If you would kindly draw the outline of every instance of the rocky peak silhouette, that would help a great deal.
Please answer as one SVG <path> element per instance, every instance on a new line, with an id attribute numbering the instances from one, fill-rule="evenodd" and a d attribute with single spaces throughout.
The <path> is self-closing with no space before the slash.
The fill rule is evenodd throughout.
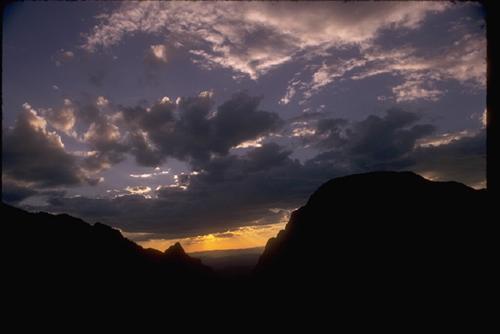
<path id="1" fill-rule="evenodd" d="M 164 252 L 165 255 L 176 257 L 183 257 L 187 256 L 183 248 L 179 242 L 177 242 L 173 245 L 172 245 L 167 249 Z"/>

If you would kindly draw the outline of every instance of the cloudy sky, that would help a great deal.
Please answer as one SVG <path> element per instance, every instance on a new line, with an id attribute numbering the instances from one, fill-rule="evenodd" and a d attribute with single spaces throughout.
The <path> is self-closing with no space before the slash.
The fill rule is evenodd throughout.
<path id="1" fill-rule="evenodd" d="M 478 189 L 485 186 L 486 43 L 483 11 L 479 4 L 439 2 L 211 2 L 24 2 L 6 6 L 3 19 L 3 51 L 2 200 L 23 208 L 73 214 L 92 222 L 99 221 L 112 225 L 140 244 L 162 249 L 178 239 L 188 251 L 261 246 L 283 226 L 291 210 L 301 206 L 319 185 L 336 176 L 375 170 L 412 170 L 432 180 L 456 180 Z"/>

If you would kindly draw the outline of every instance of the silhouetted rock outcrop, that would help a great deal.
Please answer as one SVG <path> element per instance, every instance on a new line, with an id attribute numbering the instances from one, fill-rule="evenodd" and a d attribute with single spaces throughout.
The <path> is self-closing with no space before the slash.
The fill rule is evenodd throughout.
<path id="1" fill-rule="evenodd" d="M 164 251 L 164 255 L 167 257 L 170 257 L 178 259 L 179 258 L 181 259 L 188 258 L 190 257 L 187 255 L 179 242 L 177 242 Z"/>
<path id="2" fill-rule="evenodd" d="M 485 270 L 484 228 L 487 224 L 486 207 L 486 190 L 476 190 L 455 182 L 432 182 L 410 172 L 376 172 L 337 178 L 325 183 L 311 196 L 306 205 L 293 212 L 286 228 L 268 242 L 255 270 L 260 281 L 268 282 L 274 280 L 294 289 L 308 291 L 335 292 L 336 298 L 343 297 L 352 301 L 360 297 L 367 301 L 372 297 L 380 303 L 390 300 L 397 304 L 396 298 L 405 301 L 402 305 L 415 299 L 444 300 L 448 303 L 465 297 L 473 292 Z"/>

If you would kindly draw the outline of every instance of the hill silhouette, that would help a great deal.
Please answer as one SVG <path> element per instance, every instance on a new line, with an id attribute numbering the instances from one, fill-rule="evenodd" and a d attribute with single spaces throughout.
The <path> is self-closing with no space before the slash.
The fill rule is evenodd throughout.
<path id="1" fill-rule="evenodd" d="M 411 172 L 375 172 L 336 178 L 322 185 L 309 199 L 306 205 L 293 212 L 287 226 L 276 237 L 269 240 L 254 270 L 260 281 L 284 282 L 289 287 L 302 286 L 304 290 L 324 293 L 335 290 L 336 298 L 372 300 L 377 302 L 380 308 L 382 301 L 406 306 L 409 301 L 415 306 L 426 300 L 426 307 L 432 308 L 428 301 L 444 302 L 448 305 L 471 298 L 477 291 L 478 278 L 485 273 L 487 255 L 484 243 L 488 218 L 486 214 L 486 190 L 476 190 L 455 182 L 433 182 Z"/>
<path id="2" fill-rule="evenodd" d="M 312 195 L 304 206 L 293 212 L 286 228 L 268 242 L 252 274 L 244 276 L 215 273 L 198 259 L 188 256 L 178 242 L 164 252 L 143 248 L 123 237 L 119 231 L 100 223 L 91 225 L 80 219 L 63 214 L 29 213 L 2 203 L 3 231 L 8 237 L 3 241 L 8 257 L 3 266 L 7 279 L 6 286 L 21 287 L 23 291 L 68 291 L 73 294 L 80 290 L 115 291 L 130 293 L 136 291 L 174 296 L 194 295 L 211 290 L 217 297 L 246 292 L 247 296 L 255 292 L 271 294 L 277 302 L 284 296 L 291 298 L 298 295 L 322 296 L 325 300 L 374 300 L 406 305 L 410 302 L 417 304 L 427 299 L 451 304 L 469 299 L 485 270 L 484 227 L 488 219 L 486 212 L 486 191 L 473 189 L 455 182 L 432 182 L 410 172 L 376 172 L 337 178 L 325 183 Z"/>

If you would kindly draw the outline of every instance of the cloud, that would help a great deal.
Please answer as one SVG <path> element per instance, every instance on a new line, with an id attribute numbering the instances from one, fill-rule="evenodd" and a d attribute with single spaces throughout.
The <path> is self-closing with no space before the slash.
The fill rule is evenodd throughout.
<path id="1" fill-rule="evenodd" d="M 42 188 L 60 186 L 73 186 L 91 180 L 78 165 L 76 157 L 66 152 L 60 136 L 55 132 L 47 131 L 47 121 L 34 110 L 29 104 L 25 103 L 22 110 L 18 115 L 15 125 L 3 132 L 3 173 L 10 179 L 30 183 L 35 187 Z"/>
<path id="2" fill-rule="evenodd" d="M 161 170 L 161 168 L 157 167 L 155 168 L 155 172 L 151 173 L 135 174 L 130 174 L 129 176 L 133 178 L 150 178 L 158 176 L 162 176 L 170 173 L 170 169 L 166 170 Z"/>
<path id="3" fill-rule="evenodd" d="M 100 107 L 105 107 L 109 105 L 109 100 L 107 99 L 103 96 L 98 96 L 97 100 L 96 101 L 97 106 Z"/>
<path id="4" fill-rule="evenodd" d="M 288 122 L 292 124 L 301 123 L 309 121 L 316 120 L 324 118 L 332 118 L 330 117 L 334 115 L 334 113 L 330 111 L 326 111 L 320 110 L 322 111 L 312 111 L 304 112 L 301 114 L 297 116 L 295 116 L 287 120 Z"/>
<path id="5" fill-rule="evenodd" d="M 422 49 L 406 46 L 393 49 L 385 48 L 375 44 L 364 47 L 356 56 L 347 58 L 331 57 L 323 61 L 321 65 L 309 65 L 305 71 L 309 73 L 309 77 L 304 75 L 300 78 L 294 78 L 288 84 L 285 96 L 280 101 L 284 104 L 289 103 L 292 97 L 302 95 L 302 104 L 327 86 L 343 80 L 360 80 L 381 75 L 391 75 L 401 81 L 392 87 L 392 96 L 381 96 L 379 100 L 393 99 L 397 102 L 406 102 L 420 100 L 436 101 L 446 92 L 441 89 L 437 88 L 437 84 L 450 80 L 458 82 L 473 90 L 485 89 L 486 83 L 486 37 L 484 33 L 467 33 L 455 39 L 451 45 L 442 46 L 435 50 L 427 50 L 422 55 Z"/>
<path id="6" fill-rule="evenodd" d="M 82 47 L 91 52 L 117 44 L 129 35 L 139 32 L 167 36 L 178 44 L 188 47 L 196 62 L 207 68 L 218 66 L 230 69 L 237 73 L 256 79 L 270 70 L 305 54 L 323 54 L 330 48 L 337 46 L 369 44 L 382 29 L 402 28 L 407 29 L 417 29 L 427 14 L 443 11 L 449 4 L 437 2 L 419 2 L 399 3 L 395 2 L 373 3 L 347 3 L 343 2 L 313 3 L 292 2 L 288 3 L 216 3 L 204 4 L 189 2 L 131 2 L 123 4 L 111 13 L 100 15 L 101 22 L 88 34 Z"/>
<path id="7" fill-rule="evenodd" d="M 311 82 L 305 86 L 305 97 L 307 98 L 311 96 L 316 92 L 325 86 L 333 82 L 338 79 L 343 78 L 346 73 L 354 69 L 365 65 L 367 60 L 361 59 L 353 59 L 345 60 L 341 59 L 336 62 L 332 64 L 328 65 L 324 63 L 313 73 Z"/>
<path id="8" fill-rule="evenodd" d="M 448 133 L 443 133 L 435 136 L 431 136 L 425 137 L 417 141 L 416 145 L 422 148 L 431 147 L 435 147 L 449 144 L 454 141 L 460 140 L 466 137 L 472 137 L 476 135 L 476 133 L 472 131 L 466 130 L 454 132 Z"/>
<path id="9" fill-rule="evenodd" d="M 397 109 L 387 110 L 384 116 L 371 115 L 360 121 L 348 121 L 343 119 L 329 118 L 311 118 L 307 121 L 302 121 L 304 127 L 315 131 L 301 138 L 303 143 L 317 147 L 321 152 L 309 161 L 316 163 L 341 166 L 352 172 L 363 172 L 377 170 L 396 170 L 409 169 L 435 180 L 454 180 L 476 187 L 484 187 L 486 178 L 486 132 L 484 127 L 479 130 L 465 130 L 452 133 L 433 134 L 437 129 L 429 124 L 422 123 L 418 114 Z"/>
<path id="10" fill-rule="evenodd" d="M 87 100 L 83 102 L 81 101 L 75 101 L 71 102 L 75 105 L 74 113 L 76 117 L 76 122 L 75 126 L 78 128 L 77 131 L 79 133 L 88 128 L 88 126 L 97 120 L 101 117 L 102 109 L 97 103 L 97 100 L 93 100 L 89 101 Z"/>
<path id="11" fill-rule="evenodd" d="M 470 82 L 484 88 L 486 84 L 486 39 L 485 34 L 479 36 L 474 34 L 464 34 L 462 38 L 456 41 L 453 46 L 445 55 L 445 59 L 440 61 L 436 61 L 436 67 L 441 66 L 445 74 L 446 75 L 460 82 Z"/>
<path id="12" fill-rule="evenodd" d="M 107 169 L 125 159 L 125 154 L 128 150 L 128 147 L 123 143 L 121 134 L 119 128 L 104 116 L 102 116 L 92 123 L 83 135 L 83 141 L 88 145 L 91 150 L 92 154 L 88 155 L 84 160 L 84 167 L 89 170 L 95 172 L 99 172 Z"/>
<path id="13" fill-rule="evenodd" d="M 125 142 L 124 135 L 117 124 L 117 113 L 115 108 L 105 96 L 98 96 L 94 99 L 88 99 L 85 103 L 79 102 L 72 103 L 72 109 L 76 120 L 74 126 L 75 137 L 80 143 L 85 144 L 87 149 L 82 156 L 81 165 L 84 169 L 91 173 L 99 173 L 124 160 L 129 149 Z"/>
<path id="14" fill-rule="evenodd" d="M 300 80 L 291 80 L 287 88 L 285 95 L 280 99 L 279 104 L 285 105 L 288 104 L 295 95 L 296 93 L 296 88 L 295 86 L 300 83 Z"/>
<path id="15" fill-rule="evenodd" d="M 265 144 L 261 147 L 251 150 L 241 155 L 231 155 L 215 157 L 206 162 L 198 172 L 178 174 L 174 185 L 165 185 L 149 192 L 148 186 L 131 189 L 133 193 L 147 191 L 152 198 L 136 195 L 128 195 L 111 198 L 94 199 L 82 197 L 74 198 L 61 198 L 51 201 L 47 209 L 54 212 L 63 211 L 95 221 L 107 222 L 129 232 L 141 232 L 153 233 L 158 237 L 167 239 L 227 231 L 243 226 L 257 226 L 278 223 L 282 217 L 282 210 L 289 210 L 301 205 L 310 193 L 324 181 L 340 173 L 337 168 L 303 164 L 289 157 L 291 152 L 276 144 Z"/>
<path id="16" fill-rule="evenodd" d="M 441 181 L 457 181 L 462 182 L 477 188 L 482 188 L 486 187 L 486 130 L 482 129 L 477 132 L 455 137 L 449 141 L 436 145 L 420 146 L 413 152 L 412 157 L 416 162 L 413 169 L 428 178 Z"/>
<path id="17" fill-rule="evenodd" d="M 469 33 L 455 39 L 451 45 L 445 45 L 433 50 L 427 50 L 424 56 L 418 52 L 423 52 L 413 47 L 404 46 L 400 48 L 387 50 L 376 47 L 365 51 L 364 56 L 370 66 L 353 78 L 358 79 L 364 78 L 385 73 L 395 73 L 411 79 L 417 79 L 417 78 L 437 81 L 447 79 L 452 79 L 464 83 L 484 87 L 486 83 L 486 37 L 484 31 L 481 33 Z"/>
<path id="18" fill-rule="evenodd" d="M 175 158 L 198 166 L 207 161 L 214 155 L 225 156 L 232 148 L 260 146 L 264 136 L 280 127 L 283 122 L 277 114 L 259 109 L 260 99 L 240 92 L 214 109 L 213 92 L 201 92 L 198 96 L 178 98 L 175 102 L 166 97 L 149 107 L 138 106 L 134 107 L 115 106 L 103 96 L 99 96 L 95 99 L 86 103 L 73 102 L 65 98 L 62 108 L 35 111 L 27 103 L 16 128 L 9 133 L 8 140 L 21 131 L 29 131 L 31 136 L 42 136 L 40 140 L 33 139 L 32 145 L 43 151 L 50 146 L 53 154 L 60 153 L 62 166 L 66 163 L 74 169 L 74 173 L 60 173 L 68 179 L 60 184 L 70 183 L 70 175 L 75 174 L 73 184 L 78 184 L 84 173 L 87 181 L 95 184 L 100 178 L 90 177 L 106 170 L 126 159 L 127 155 L 133 156 L 139 165 L 157 167 L 168 158 Z M 73 154 L 66 153 L 58 132 L 46 130 L 48 125 L 71 136 L 86 146 L 84 151 Z M 10 150 L 6 150 L 6 154 L 14 154 L 13 150 L 18 146 L 17 156 L 22 154 L 21 146 L 29 144 L 20 140 L 17 144 L 12 144 Z M 39 153 L 40 161 L 47 160 Z"/>
<path id="19" fill-rule="evenodd" d="M 58 198 L 62 197 L 66 195 L 66 191 L 62 189 L 35 189 L 33 182 L 27 182 L 20 180 L 15 180 L 11 179 L 7 176 L 3 175 L 2 178 L 2 201 L 16 205 L 23 205 L 23 201 L 31 197 L 36 197 L 40 199 L 45 198 Z"/>
<path id="20" fill-rule="evenodd" d="M 147 60 L 156 63 L 165 63 L 168 61 L 167 57 L 167 53 L 165 45 L 159 44 L 157 45 L 151 45 L 149 51 L 147 55 Z"/>
<path id="21" fill-rule="evenodd" d="M 130 132 L 129 140 L 130 150 L 139 164 L 147 166 L 157 166 L 168 157 L 172 157 L 189 162 L 196 165 L 208 160 L 213 155 L 227 155 L 230 149 L 259 138 L 264 135 L 278 128 L 282 122 L 277 114 L 258 109 L 260 98 L 250 96 L 244 93 L 236 94 L 213 111 L 214 102 L 211 94 L 203 93 L 196 97 L 185 97 L 175 103 L 167 99 L 160 101 L 147 110 L 139 107 L 131 108 L 123 108 L 121 112 L 124 127 Z"/>
<path id="22" fill-rule="evenodd" d="M 45 110 L 40 108 L 40 112 L 45 118 L 48 122 L 53 128 L 62 132 L 69 136 L 76 137 L 76 133 L 74 130 L 75 122 L 76 124 L 75 108 L 72 102 L 68 99 L 64 99 L 64 105 L 60 108 L 54 109 L 50 108 Z"/>
<path id="23" fill-rule="evenodd" d="M 249 148 L 262 147 L 263 139 L 264 141 L 265 137 L 259 137 L 258 139 L 245 141 L 241 143 L 234 147 L 234 148 L 239 149 L 239 148 L 242 149 Z"/>
<path id="24" fill-rule="evenodd" d="M 36 195 L 38 192 L 27 185 L 20 182 L 13 181 L 3 177 L 2 180 L 2 201 L 10 203 L 16 204 L 31 196 Z"/>
<path id="25" fill-rule="evenodd" d="M 156 85 L 160 82 L 158 80 L 161 75 L 161 68 L 169 62 L 169 56 L 166 45 L 162 44 L 154 44 L 149 46 L 146 51 L 144 57 L 144 78 L 146 84 Z"/>
<path id="26" fill-rule="evenodd" d="M 418 100 L 419 99 L 424 100 L 437 101 L 443 92 L 437 89 L 428 89 L 423 87 L 423 83 L 417 80 L 407 81 L 400 85 L 398 85 L 392 88 L 392 92 L 394 93 L 396 102 L 402 102 Z"/>
<path id="27" fill-rule="evenodd" d="M 399 169 L 413 164 L 411 156 L 417 140 L 431 134 L 436 129 L 430 124 L 417 124 L 419 118 L 417 114 L 396 109 L 387 111 L 383 117 L 372 115 L 361 121 L 353 122 L 342 119 L 323 119 L 318 121 L 316 128 L 317 137 L 312 139 L 317 147 L 328 150 L 316 156 L 315 161 L 325 160 L 349 165 L 352 170 Z"/>
<path id="28" fill-rule="evenodd" d="M 152 189 L 148 186 L 128 186 L 124 189 L 131 194 L 136 195 L 145 195 L 151 192 Z"/>
<path id="29" fill-rule="evenodd" d="M 61 49 L 57 51 L 57 53 L 51 58 L 58 67 L 63 65 L 63 64 L 68 62 L 75 58 L 75 55 L 73 51 L 66 50 L 62 49 Z"/>

